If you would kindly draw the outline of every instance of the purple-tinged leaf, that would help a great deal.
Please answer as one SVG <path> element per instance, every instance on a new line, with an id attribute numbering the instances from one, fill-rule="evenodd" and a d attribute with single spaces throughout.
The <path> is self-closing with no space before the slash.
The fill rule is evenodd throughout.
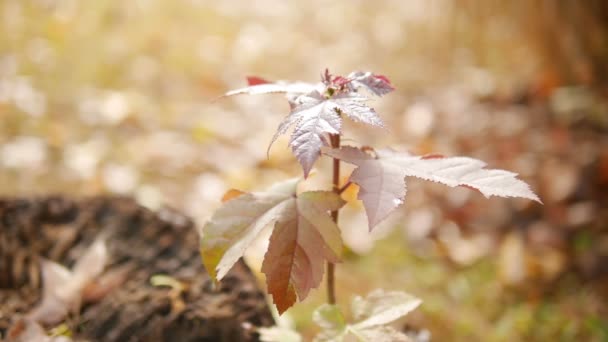
<path id="1" fill-rule="evenodd" d="M 212 279 L 218 280 L 222 278 L 240 257 L 262 229 L 270 224 L 275 223 L 275 227 L 270 239 L 269 246 L 261 269 L 267 276 L 268 289 L 280 313 L 294 304 L 297 299 L 303 300 L 312 288 L 318 287 L 322 279 L 325 261 L 338 262 L 341 254 L 342 245 L 340 231 L 328 212 L 339 209 L 344 203 L 340 196 L 332 192 L 322 191 L 305 192 L 296 196 L 295 190 L 298 179 L 293 179 L 282 183 L 262 193 L 244 193 L 230 199 L 224 203 L 202 230 L 201 251 L 203 262 Z"/>
<path id="2" fill-rule="evenodd" d="M 374 110 L 363 103 L 367 98 L 354 94 L 339 94 L 334 97 L 327 98 L 315 91 L 307 95 L 303 95 L 298 98 L 299 103 L 290 114 L 280 125 L 272 140 L 271 145 L 279 135 L 284 134 L 291 126 L 296 125 L 290 140 L 290 145 L 296 157 L 302 166 L 306 178 L 320 154 L 320 148 L 327 144 L 324 138 L 325 134 L 340 134 L 341 128 L 341 113 L 356 121 L 382 127 L 383 123 Z"/>
<path id="3" fill-rule="evenodd" d="M 297 299 L 302 300 L 307 297 L 310 289 L 318 287 L 322 279 L 325 261 L 338 262 L 342 246 L 339 228 L 327 212 L 339 209 L 344 203 L 340 196 L 332 192 L 324 191 L 304 192 L 289 201 L 271 236 L 269 246 L 262 265 L 262 272 L 265 273 L 268 289 L 280 314 L 293 305 Z"/>
<path id="4" fill-rule="evenodd" d="M 377 96 L 381 96 L 386 94 L 394 90 L 394 88 L 387 77 L 380 75 L 376 75 L 370 72 L 365 72 L 358 71 L 350 73 L 347 77 L 350 81 L 349 85 L 351 86 L 351 89 L 356 90 L 360 88 L 364 88 L 373 94 Z"/>
<path id="5" fill-rule="evenodd" d="M 296 185 L 300 179 L 291 179 L 273 186 L 267 192 L 245 193 L 231 199 L 224 203 L 215 213 L 202 229 L 201 246 L 201 254 L 205 268 L 213 280 L 220 280 L 238 260 L 253 241 L 265 227 L 277 221 L 282 215 L 289 201 L 295 195 Z"/>
<path id="6" fill-rule="evenodd" d="M 379 160 L 384 160 L 389 164 L 397 165 L 401 167 L 406 176 L 410 176 L 444 184 L 451 187 L 464 186 L 478 190 L 486 197 L 496 196 L 501 197 L 516 197 L 525 198 L 542 203 L 536 194 L 532 192 L 528 184 L 518 179 L 516 173 L 498 169 L 485 169 L 486 163 L 479 160 L 467 157 L 433 157 L 433 158 L 414 156 L 404 153 L 400 153 L 389 150 L 381 150 L 377 152 Z"/>
<path id="7" fill-rule="evenodd" d="M 352 120 L 356 122 L 361 122 L 370 125 L 380 127 L 384 127 L 384 124 L 382 120 L 377 114 L 374 109 L 366 105 L 365 102 L 369 100 L 361 95 L 350 93 L 343 93 L 333 97 L 330 99 L 338 109 Z"/>
<path id="8" fill-rule="evenodd" d="M 365 208 L 368 219 L 368 223 L 370 230 L 389 215 L 394 209 L 401 205 L 406 194 L 406 185 L 403 173 L 398 166 L 379 163 L 377 159 L 357 148 L 349 146 L 344 146 L 340 150 L 330 149 L 324 150 L 327 155 L 358 166 L 351 175 L 350 180 L 359 185 L 358 199 L 362 201 Z"/>
<path id="9" fill-rule="evenodd" d="M 541 202 L 537 195 L 532 192 L 526 183 L 516 178 L 517 174 L 508 171 L 493 169 L 484 169 L 485 163 L 475 159 L 464 157 L 453 157 L 447 158 L 436 155 L 429 157 L 422 157 L 386 150 L 376 151 L 376 157 L 374 158 L 362 151 L 352 147 L 344 147 L 340 149 L 327 149 L 323 152 L 330 156 L 358 166 L 351 176 L 351 181 L 359 185 L 360 189 L 359 197 L 363 202 L 368 218 L 370 230 L 393 210 L 403 202 L 406 194 L 404 177 L 415 177 L 444 184 L 451 187 L 463 186 L 475 189 L 487 197 L 493 196 L 506 197 L 521 197 Z"/>
<path id="10" fill-rule="evenodd" d="M 305 178 L 307 177 L 314 163 L 319 157 L 321 148 L 325 143 L 323 137 L 324 134 L 338 134 L 341 130 L 341 120 L 340 116 L 336 110 L 336 106 L 318 92 L 314 91 L 315 92 L 299 97 L 300 103 L 280 125 L 271 143 L 281 134 L 286 132 L 290 126 L 295 125 L 295 128 L 290 140 L 290 145 L 296 157 L 299 161 L 304 171 Z"/>

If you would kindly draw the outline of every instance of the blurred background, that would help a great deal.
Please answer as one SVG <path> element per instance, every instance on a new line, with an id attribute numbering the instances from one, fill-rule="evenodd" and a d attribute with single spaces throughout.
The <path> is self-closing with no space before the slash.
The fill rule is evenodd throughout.
<path id="1" fill-rule="evenodd" d="M 3 195 L 37 195 L 55 193 L 84 196 L 108 193 L 133 196 L 152 211 L 164 205 L 180 209 L 203 225 L 229 188 L 255 190 L 301 173 L 283 138 L 275 144 L 267 159 L 266 146 L 289 106 L 280 95 L 248 96 L 212 101 L 227 90 L 245 85 L 245 76 L 316 82 L 325 68 L 338 75 L 367 69 L 388 76 L 398 90 L 372 104 L 389 125 L 389 132 L 346 123 L 345 139 L 379 147 L 390 145 L 419 154 L 467 155 L 485 160 L 492 167 L 516 171 L 543 198 L 544 206 L 524 200 L 486 199 L 476 192 L 409 181 L 406 205 L 370 236 L 354 188 L 344 194 L 350 200 L 341 218 L 349 253 L 337 270 L 338 302 L 345 305 L 354 294 L 362 295 L 375 288 L 406 290 L 424 300 L 423 306 L 407 318 L 407 326 L 430 331 L 434 341 L 608 341 L 608 1 L 453 1 L 445 0 L 311 1 L 103 0 L 0 0 L 0 190 Z M 323 287 L 287 315 L 307 337 L 318 329 L 310 321 L 311 311 L 326 299 Z M 264 251 L 262 242 L 248 254 L 250 263 L 257 271 Z M 311 186 L 324 183 L 329 164 L 321 160 Z"/>

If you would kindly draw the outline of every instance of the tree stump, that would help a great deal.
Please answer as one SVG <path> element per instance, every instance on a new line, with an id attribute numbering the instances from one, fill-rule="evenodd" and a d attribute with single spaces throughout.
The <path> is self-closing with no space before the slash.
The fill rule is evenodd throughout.
<path id="1" fill-rule="evenodd" d="M 8 329 L 18 316 L 28 313 L 40 301 L 42 284 L 40 269 L 40 258 L 47 258 L 68 267 L 102 234 L 106 238 L 109 255 L 106 271 L 129 269 L 123 282 L 98 301 L 81 307 L 79 314 L 68 317 L 65 322 L 72 332 L 74 340 L 101 341 L 254 341 L 259 339 L 254 327 L 273 325 L 273 319 L 264 297 L 253 275 L 244 263 L 239 262 L 216 289 L 202 266 L 199 254 L 199 237 L 192 220 L 173 210 L 165 209 L 153 212 L 139 206 L 131 198 L 97 197 L 74 201 L 61 196 L 30 199 L 10 198 L 0 199 L 0 336 L 5 336 Z M 185 290 L 175 296 L 168 288 L 151 285 L 150 278 L 158 274 L 166 275 L 186 285 Z"/>

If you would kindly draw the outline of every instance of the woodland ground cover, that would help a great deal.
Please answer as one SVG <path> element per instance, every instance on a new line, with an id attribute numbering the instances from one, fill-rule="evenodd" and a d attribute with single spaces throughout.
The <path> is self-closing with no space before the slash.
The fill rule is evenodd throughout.
<path id="1" fill-rule="evenodd" d="M 407 323 L 430 331 L 435 340 L 603 340 L 608 335 L 606 296 L 608 154 L 605 75 L 596 61 L 606 61 L 600 46 L 606 37 L 599 10 L 581 8 L 537 8 L 525 1 L 497 7 L 469 3 L 459 8 L 449 1 L 403 3 L 398 1 L 342 3 L 317 0 L 294 8 L 279 1 L 210 3 L 203 1 L 107 1 L 84 5 L 74 1 L 4 1 L 0 3 L 1 24 L 0 45 L 0 184 L 3 194 L 36 194 L 61 191 L 79 195 L 107 192 L 132 195 L 152 210 L 165 203 L 184 210 L 202 225 L 219 205 L 218 199 L 230 187 L 254 191 L 297 174 L 299 167 L 281 137 L 267 159 L 265 148 L 286 108 L 280 98 L 241 97 L 229 102 L 209 102 L 226 90 L 243 85 L 243 75 L 254 74 L 271 78 L 316 81 L 310 77 L 327 67 L 333 71 L 372 70 L 389 75 L 397 91 L 376 104 L 392 134 L 379 134 L 345 122 L 352 139 L 378 146 L 399 146 L 419 154 L 439 151 L 446 155 L 467 155 L 484 160 L 496 168 L 517 171 L 538 193 L 546 205 L 538 208 L 527 201 L 488 200 L 466 189 L 450 191 L 412 181 L 406 209 L 380 226 L 371 237 L 360 232 L 366 218 L 353 190 L 341 218 L 349 251 L 337 274 L 343 299 L 378 288 L 405 290 L 425 301 Z M 324 300 L 324 291 L 316 291 L 303 303 L 288 312 L 299 328 L 311 336 L 316 328 L 308 323 L 311 310 Z M 262 254 L 250 253 L 248 259 L 258 270 Z M 581 34 L 581 21 L 589 34 Z M 562 19 L 558 25 L 550 13 Z"/>

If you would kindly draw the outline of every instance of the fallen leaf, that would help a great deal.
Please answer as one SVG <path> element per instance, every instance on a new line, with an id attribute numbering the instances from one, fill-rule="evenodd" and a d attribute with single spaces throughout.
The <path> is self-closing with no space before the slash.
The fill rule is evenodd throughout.
<path id="1" fill-rule="evenodd" d="M 99 239 L 93 243 L 77 261 L 72 271 L 57 263 L 49 260 L 42 260 L 41 265 L 43 282 L 42 299 L 39 305 L 28 314 L 29 319 L 45 324 L 54 324 L 60 322 L 66 317 L 68 313 L 78 310 L 82 300 L 83 291 L 86 287 L 91 282 L 102 273 L 108 258 L 107 249 L 104 239 Z"/>
<path id="2" fill-rule="evenodd" d="M 49 336 L 40 324 L 33 320 L 29 319 L 19 319 L 9 330 L 7 334 L 8 341 L 13 342 L 69 342 L 73 340 L 66 336 Z"/>

